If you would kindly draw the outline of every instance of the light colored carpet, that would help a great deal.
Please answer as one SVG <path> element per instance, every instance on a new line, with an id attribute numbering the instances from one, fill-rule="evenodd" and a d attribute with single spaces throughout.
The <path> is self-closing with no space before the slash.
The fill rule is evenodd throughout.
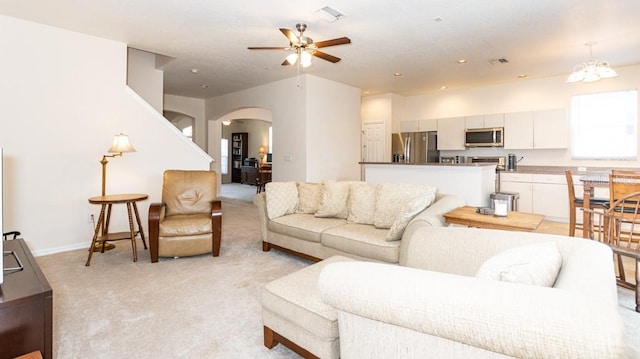
<path id="1" fill-rule="evenodd" d="M 36 258 L 52 287 L 54 295 L 54 358 L 298 358 L 280 344 L 270 351 L 263 346 L 260 300 L 260 289 L 268 282 L 310 264 L 310 262 L 287 255 L 278 251 L 262 252 L 257 221 L 257 209 L 245 197 L 236 200 L 226 199 L 223 204 L 223 238 L 220 257 L 200 256 L 176 259 L 160 259 L 160 263 L 150 264 L 148 250 L 142 250 L 142 244 L 138 240 L 138 263 L 133 263 L 130 242 L 119 241 L 116 248 L 103 254 L 95 253 L 90 267 L 85 267 L 87 250 L 78 250 Z M 634 313 L 633 291 L 619 288 L 620 312 L 625 322 L 631 358 L 640 358 L 640 313 Z"/>
<path id="2" fill-rule="evenodd" d="M 306 261 L 276 251 L 262 252 L 257 223 L 257 208 L 249 204 L 224 202 L 223 207 L 223 238 L 220 257 L 203 256 L 175 259 L 163 259 L 151 265 L 148 250 L 142 249 L 142 243 L 138 240 L 138 263 L 133 263 L 130 241 L 116 241 L 116 248 L 103 254 L 95 253 L 90 267 L 85 267 L 87 250 L 78 250 L 36 258 L 54 291 L 54 358 L 298 358 L 295 354 L 280 345 L 269 351 L 263 344 L 260 299 L 260 288 L 266 283 L 310 264 Z"/>

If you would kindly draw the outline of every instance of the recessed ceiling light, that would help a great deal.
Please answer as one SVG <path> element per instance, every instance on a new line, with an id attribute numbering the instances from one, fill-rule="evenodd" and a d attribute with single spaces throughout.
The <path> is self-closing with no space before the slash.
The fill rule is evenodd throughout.
<path id="1" fill-rule="evenodd" d="M 371 93 L 371 91 L 367 90 L 366 89 L 363 93 L 366 95 Z"/>
<path id="2" fill-rule="evenodd" d="M 203 89 L 205 89 L 209 87 L 207 84 L 202 84 L 200 87 Z"/>
<path id="3" fill-rule="evenodd" d="M 446 86 L 442 86 L 441 85 L 440 90 L 445 90 L 449 88 Z"/>
<path id="4" fill-rule="evenodd" d="M 193 74 L 197 74 L 199 73 L 199 69 L 195 68 L 191 68 L 193 69 L 190 69 L 190 72 Z"/>
<path id="5" fill-rule="evenodd" d="M 529 75 L 523 74 L 521 74 L 516 77 L 521 79 L 524 78 L 525 78 Z"/>
<path id="6" fill-rule="evenodd" d="M 403 76 L 402 73 L 397 72 L 392 75 L 395 77 L 399 77 Z"/>
<path id="7" fill-rule="evenodd" d="M 456 62 L 459 64 L 464 64 L 468 63 L 468 60 L 464 59 L 461 59 Z"/>
<path id="8" fill-rule="evenodd" d="M 439 16 L 435 17 L 432 19 L 434 22 L 441 22 L 444 20 Z"/>

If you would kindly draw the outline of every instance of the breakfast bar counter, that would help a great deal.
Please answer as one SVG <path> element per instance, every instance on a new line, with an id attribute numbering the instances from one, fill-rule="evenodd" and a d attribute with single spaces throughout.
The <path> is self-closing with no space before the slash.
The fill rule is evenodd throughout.
<path id="1" fill-rule="evenodd" d="M 434 163 L 414 164 L 369 162 L 360 162 L 364 169 L 364 180 L 369 183 L 402 183 L 430 185 L 436 187 L 438 192 L 457 195 L 463 198 L 468 206 L 488 206 L 490 194 L 495 191 L 495 181 L 496 177 L 495 164 L 458 164 L 454 165 Z"/>

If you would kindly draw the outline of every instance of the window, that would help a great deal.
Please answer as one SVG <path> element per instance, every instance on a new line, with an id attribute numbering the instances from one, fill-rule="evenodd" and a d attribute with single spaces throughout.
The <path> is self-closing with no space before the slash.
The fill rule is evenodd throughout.
<path id="1" fill-rule="evenodd" d="M 189 126 L 182 129 L 183 136 L 184 135 L 192 141 L 193 141 L 192 134 L 193 127 L 191 126 Z"/>
<path id="2" fill-rule="evenodd" d="M 228 174 L 228 139 L 222 138 L 221 141 L 221 171 L 222 175 L 224 175 Z"/>
<path id="3" fill-rule="evenodd" d="M 572 150 L 573 159 L 624 160 L 636 160 L 638 144 L 637 139 L 637 90 L 621 91 L 581 95 L 573 96 L 571 106 Z"/>

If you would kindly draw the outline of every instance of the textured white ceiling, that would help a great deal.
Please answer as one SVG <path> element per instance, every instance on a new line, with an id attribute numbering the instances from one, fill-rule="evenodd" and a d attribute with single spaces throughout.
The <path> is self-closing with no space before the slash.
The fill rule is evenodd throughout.
<path id="1" fill-rule="evenodd" d="M 343 59 L 335 65 L 315 57 L 312 66 L 300 71 L 358 87 L 371 94 L 390 92 L 406 95 L 436 91 L 442 86 L 457 88 L 501 83 L 568 74 L 576 64 L 589 60 L 589 48 L 584 45 L 588 41 L 598 42 L 593 48 L 594 57 L 607 61 L 615 68 L 640 62 L 640 0 L 406 0 L 402 1 L 358 0 L 309 1 L 271 0 L 215 1 L 211 0 L 0 0 L 0 14 L 7 15 L 127 43 L 131 47 L 175 58 L 164 66 L 166 93 L 190 97 L 207 98 L 297 75 L 296 67 L 280 65 L 288 53 L 284 51 L 249 51 L 247 46 L 288 46 L 288 41 L 277 28 L 284 27 L 294 29 L 297 21 L 309 24 L 305 35 L 319 41 L 345 36 L 352 40 L 351 44 L 325 48 L 325 52 Z M 313 12 L 329 4 L 348 16 L 329 24 Z M 492 65 L 489 60 L 506 57 L 509 63 Z M 464 58 L 470 62 L 458 66 L 457 60 Z M 519 74 L 528 74 L 527 79 L 517 80 Z M 200 71 L 196 76 L 190 70 L 197 67 Z M 394 72 L 402 73 L 403 77 L 393 77 Z"/>

